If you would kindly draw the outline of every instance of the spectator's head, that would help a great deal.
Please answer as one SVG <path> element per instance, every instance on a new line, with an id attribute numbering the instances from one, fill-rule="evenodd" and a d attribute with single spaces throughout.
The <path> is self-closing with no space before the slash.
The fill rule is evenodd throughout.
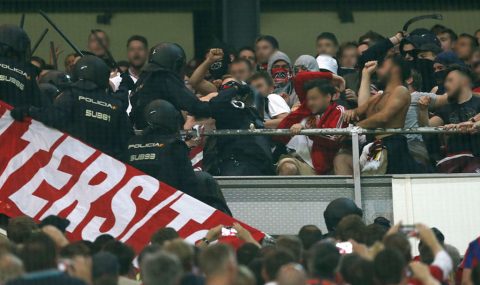
<path id="1" fill-rule="evenodd" d="M 254 275 L 255 276 L 256 284 L 262 284 L 266 283 L 264 279 L 263 278 L 263 273 L 262 275 L 263 270 L 263 266 L 264 258 L 259 257 L 254 259 L 248 264 L 248 267 Z"/>
<path id="2" fill-rule="evenodd" d="M 348 68 L 353 69 L 357 65 L 358 51 L 358 45 L 354 42 L 348 42 L 341 45 L 338 54 L 338 59 L 341 67 L 344 68 Z"/>
<path id="3" fill-rule="evenodd" d="M 133 249 L 129 246 L 121 242 L 116 240 L 112 240 L 105 244 L 103 248 L 104 251 L 109 252 L 116 256 L 119 264 L 119 274 L 122 276 L 128 276 L 133 269 L 132 262 L 135 257 L 135 253 Z"/>
<path id="4" fill-rule="evenodd" d="M 237 264 L 234 251 L 229 245 L 217 243 L 203 250 L 200 254 L 199 259 L 199 263 L 201 271 L 205 274 L 207 280 L 212 279 L 221 279 L 225 280 L 228 284 L 232 283 L 235 279 L 237 272 Z"/>
<path id="5" fill-rule="evenodd" d="M 316 43 L 316 47 L 317 55 L 328 55 L 332 57 L 336 57 L 338 50 L 338 41 L 334 33 L 328 32 L 323 32 L 317 36 Z"/>
<path id="6" fill-rule="evenodd" d="M 444 52 L 453 50 L 455 43 L 457 39 L 457 35 L 452 29 L 446 28 L 442 28 L 444 29 L 440 29 L 436 32 L 435 33 L 441 44 L 441 47 Z"/>
<path id="7" fill-rule="evenodd" d="M 474 50 L 479 46 L 479 44 L 476 38 L 469 34 L 463 33 L 458 36 L 458 37 L 457 41 L 456 41 L 454 49 L 458 57 L 465 62 L 468 63 Z"/>
<path id="8" fill-rule="evenodd" d="M 361 217 L 357 215 L 348 215 L 341 220 L 338 224 L 335 232 L 337 240 L 344 241 L 342 242 L 348 241 L 352 239 L 359 243 L 365 243 L 366 226 Z"/>
<path id="9" fill-rule="evenodd" d="M 294 258 L 290 252 L 282 250 L 274 250 L 266 255 L 263 261 L 262 272 L 263 279 L 267 282 L 270 282 L 276 280 L 277 275 L 279 271 L 282 266 L 292 262 L 295 262 Z"/>
<path id="10" fill-rule="evenodd" d="M 195 255 L 194 248 L 190 244 L 186 243 L 183 239 L 178 238 L 171 241 L 166 242 L 163 248 L 165 251 L 174 255 L 178 258 L 182 265 L 184 272 L 191 272 L 193 268 L 194 264 L 194 259 Z"/>
<path id="11" fill-rule="evenodd" d="M 0 253 L 0 284 L 5 284 L 9 281 L 19 277 L 24 274 L 24 270 L 22 261 L 19 258 L 12 254 L 7 252 L 2 252 L 4 253 Z"/>
<path id="12" fill-rule="evenodd" d="M 9 24 L 2 24 L 0 27 L 0 57 L 3 57 L 18 60 L 22 62 L 28 62 L 30 58 L 31 54 L 30 46 L 31 42 L 29 37 L 25 31 L 17 25 Z"/>
<path id="13" fill-rule="evenodd" d="M 385 38 L 380 34 L 371 30 L 359 37 L 358 42 L 360 48 L 360 44 L 366 44 L 367 46 L 367 48 L 371 46 L 372 46 Z M 361 52 L 360 52 L 359 50 L 360 55 L 363 51 Z"/>
<path id="14" fill-rule="evenodd" d="M 255 69 L 256 65 L 256 58 L 255 51 L 253 48 L 249 47 L 242 47 L 241 49 L 240 47 L 238 54 L 238 58 L 244 59 L 249 61 L 251 66 Z"/>
<path id="15" fill-rule="evenodd" d="M 27 239 L 32 235 L 32 233 L 39 229 L 37 225 L 32 218 L 25 216 L 20 216 L 10 219 L 6 230 L 8 239 L 13 242 L 19 244 L 23 243 Z"/>
<path id="16" fill-rule="evenodd" d="M 420 259 L 423 263 L 427 264 L 431 264 L 433 262 L 434 258 L 433 252 L 431 250 L 424 242 L 420 241 L 418 245 L 419 255 L 420 253 Z M 443 246 L 444 246 L 445 238 L 442 232 L 438 229 L 434 227 L 431 229 L 437 239 L 438 242 Z"/>
<path id="17" fill-rule="evenodd" d="M 374 260 L 375 274 L 377 281 L 382 285 L 386 285 L 401 284 L 402 281 L 406 276 L 407 263 L 399 252 L 393 249 L 385 249 L 376 255 Z"/>
<path id="18" fill-rule="evenodd" d="M 359 208 L 357 206 L 353 200 L 346 198 L 338 198 L 329 203 L 324 212 L 324 217 L 325 223 L 329 232 L 334 232 L 338 224 L 343 217 L 350 215 L 357 215 L 361 217 L 363 216 L 363 211 Z"/>
<path id="19" fill-rule="evenodd" d="M 411 64 L 407 61 L 399 56 L 388 56 L 383 62 L 380 66 L 377 71 L 378 80 L 381 87 L 386 87 L 388 83 L 392 80 L 396 82 L 405 83 L 411 75 Z"/>
<path id="20" fill-rule="evenodd" d="M 337 247 L 333 243 L 327 242 L 322 242 L 313 246 L 310 250 L 310 254 L 308 263 L 308 267 L 310 274 L 317 278 L 333 280 L 335 276 L 336 269 L 339 263 L 341 256 Z"/>
<path id="21" fill-rule="evenodd" d="M 277 284 L 280 285 L 305 285 L 307 281 L 307 275 L 305 271 L 301 265 L 296 263 L 290 263 L 281 267 L 277 275 Z"/>
<path id="22" fill-rule="evenodd" d="M 253 67 L 250 62 L 246 59 L 240 58 L 233 60 L 230 66 L 230 73 L 236 80 L 245 82 L 252 76 L 253 72 Z"/>
<path id="23" fill-rule="evenodd" d="M 411 245 L 407 238 L 404 234 L 400 233 L 395 233 L 397 234 L 392 234 L 385 237 L 383 242 L 386 249 L 391 249 L 396 251 L 400 253 L 403 257 L 405 262 L 408 262 L 412 260 L 411 249 Z"/>
<path id="24" fill-rule="evenodd" d="M 179 260 L 175 255 L 161 251 L 157 253 L 147 256 L 142 262 L 140 267 L 142 276 L 143 284 L 146 285 L 155 285 L 159 284 L 170 285 L 175 285 L 179 284 L 181 278 L 183 273 L 182 266 Z"/>
<path id="25" fill-rule="evenodd" d="M 302 242 L 304 249 L 304 250 L 308 250 L 315 244 L 323 238 L 323 235 L 321 231 L 317 226 L 313 225 L 304 225 L 300 230 L 298 234 L 298 236 Z"/>
<path id="26" fill-rule="evenodd" d="M 102 234 L 95 239 L 93 243 L 94 249 L 94 250 L 92 253 L 92 255 L 102 250 L 106 243 L 110 242 L 110 241 L 114 240 L 114 237 L 108 234 Z"/>
<path id="27" fill-rule="evenodd" d="M 304 86 L 304 90 L 306 94 L 306 104 L 308 109 L 314 114 L 322 114 L 328 107 L 332 101 L 336 93 L 336 89 L 328 80 L 315 80 L 307 81 Z"/>
<path id="28" fill-rule="evenodd" d="M 340 268 L 340 272 L 341 276 L 346 283 L 352 285 L 366 285 L 375 284 L 374 277 L 375 279 L 374 271 L 374 267 L 373 262 L 366 260 L 355 254 L 350 254 L 344 256 L 341 261 Z"/>
<path id="29" fill-rule="evenodd" d="M 89 284 L 91 283 L 92 265 L 92 258 L 90 249 L 82 242 L 76 242 L 67 245 L 60 250 L 60 257 L 61 261 L 60 263 L 65 265 L 66 272 L 71 276 L 82 280 Z"/>
<path id="30" fill-rule="evenodd" d="M 107 252 L 99 252 L 93 256 L 92 261 L 92 285 L 117 285 L 119 278 L 119 265 L 116 256 L 111 253 Z"/>
<path id="31" fill-rule="evenodd" d="M 277 249 L 287 251 L 291 253 L 295 260 L 295 262 L 301 263 L 302 262 L 303 250 L 303 245 L 301 241 L 298 237 L 294 236 L 282 236 L 277 239 L 276 245 Z"/>
<path id="32" fill-rule="evenodd" d="M 27 239 L 24 241 L 23 246 L 20 252 L 20 256 L 23 262 L 26 272 L 38 271 L 56 269 L 57 267 L 57 255 L 56 246 L 53 240 L 49 236 L 44 233 L 39 232 L 33 234 Z"/>
<path id="33" fill-rule="evenodd" d="M 151 243 L 153 244 L 157 244 L 161 246 L 167 241 L 174 240 L 174 239 L 179 238 L 178 232 L 174 229 L 169 227 L 164 228 L 160 229 L 153 234 L 151 238 Z"/>
<path id="34" fill-rule="evenodd" d="M 389 229 L 381 225 L 374 223 L 369 225 L 368 225 L 365 230 L 365 242 L 367 246 L 371 246 L 376 242 L 381 242 L 383 239 L 388 230 Z"/>
<path id="35" fill-rule="evenodd" d="M 477 29 L 474 34 L 474 35 L 476 38 L 479 45 L 480 45 L 480 29 Z"/>
<path id="36" fill-rule="evenodd" d="M 127 57 L 129 65 L 136 69 L 140 69 L 144 66 L 147 61 L 148 57 L 148 42 L 146 38 L 140 35 L 132 35 L 127 41 Z"/>
<path id="37" fill-rule="evenodd" d="M 88 50 L 95 55 L 99 57 L 104 57 L 107 51 L 103 48 L 109 49 L 109 38 L 105 31 L 104 31 L 100 29 L 96 29 L 92 31 L 94 32 L 89 34 L 88 39 Z M 101 44 L 99 42 L 100 40 Z"/>
<path id="38" fill-rule="evenodd" d="M 254 285 L 256 284 L 256 280 L 255 277 L 249 268 L 244 265 L 242 265 L 238 267 L 238 272 L 234 283 L 232 284 L 235 285 Z"/>
<path id="39" fill-rule="evenodd" d="M 338 72 L 338 64 L 335 58 L 332 57 L 328 55 L 320 55 L 318 56 L 317 56 L 316 60 L 320 71 L 326 72 L 330 72 L 334 74 L 337 74 Z"/>
<path id="40" fill-rule="evenodd" d="M 299 72 L 308 71 L 319 71 L 318 63 L 314 57 L 310 55 L 302 55 L 298 58 L 297 58 L 294 64 L 293 71 L 294 71 L 294 75 L 298 74 Z"/>
<path id="41" fill-rule="evenodd" d="M 245 243 L 237 249 L 237 260 L 239 264 L 244 265 L 249 265 L 255 258 L 259 256 L 260 250 L 257 245 L 250 243 Z"/>
<path id="42" fill-rule="evenodd" d="M 253 76 L 249 79 L 250 85 L 254 87 L 263 97 L 266 97 L 274 92 L 274 83 L 272 77 L 265 71 L 261 71 L 254 73 Z"/>
<path id="43" fill-rule="evenodd" d="M 69 219 L 62 218 L 58 216 L 53 215 L 49 215 L 49 216 L 42 220 L 39 226 L 42 227 L 49 225 L 56 227 L 59 230 L 63 233 L 65 233 L 66 229 L 70 223 Z M 62 77 L 64 77 L 62 75 L 64 74 L 62 73 L 57 76 Z M 55 73 L 57 72 L 51 71 L 51 73 Z M 56 83 L 61 86 L 61 83 Z M 58 79 L 61 80 L 63 79 Z"/>
<path id="44" fill-rule="evenodd" d="M 264 64 L 268 63 L 270 57 L 273 53 L 279 49 L 279 44 L 277 40 L 277 39 L 272 36 L 268 35 L 261 35 L 256 39 L 255 44 L 255 52 L 257 63 L 258 64 Z"/>
<path id="45" fill-rule="evenodd" d="M 46 63 L 44 59 L 40 57 L 36 56 L 32 56 L 30 59 L 31 64 L 38 68 L 38 70 L 42 71 L 43 70 L 46 68 Z"/>
<path id="46" fill-rule="evenodd" d="M 453 65 L 447 69 L 446 73 L 445 84 L 445 89 L 448 95 L 448 100 L 451 102 L 456 102 L 460 99 L 466 99 L 462 97 L 469 96 L 469 95 L 474 77 L 471 71 L 468 67 L 456 65 Z"/>
<path id="47" fill-rule="evenodd" d="M 69 74 L 70 74 L 73 72 L 73 68 L 78 58 L 75 53 L 71 53 L 67 55 L 64 60 L 64 64 L 65 72 Z"/>
<path id="48" fill-rule="evenodd" d="M 143 263 L 142 262 L 147 256 L 152 255 L 156 253 L 161 251 L 163 249 L 162 246 L 160 246 L 156 244 L 150 244 L 143 248 L 139 255 L 137 259 L 138 263 L 139 264 Z"/>
<path id="49" fill-rule="evenodd" d="M 290 58 L 284 53 L 280 51 L 276 51 L 270 58 L 268 61 L 267 71 L 269 72 L 272 77 L 274 84 L 276 88 L 280 88 L 286 86 L 292 79 L 292 67 Z"/>

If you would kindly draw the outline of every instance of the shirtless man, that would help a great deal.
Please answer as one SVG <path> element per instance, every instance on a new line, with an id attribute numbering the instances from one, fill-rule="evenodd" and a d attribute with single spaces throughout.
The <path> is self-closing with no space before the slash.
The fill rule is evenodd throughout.
<path id="1" fill-rule="evenodd" d="M 362 79 L 359 91 L 358 108 L 350 112 L 350 116 L 362 119 L 356 125 L 367 129 L 384 128 L 404 128 L 406 115 L 411 101 L 410 93 L 405 86 L 405 81 L 411 76 L 411 70 L 407 62 L 399 57 L 387 57 L 377 71 L 377 61 L 367 62 L 362 72 Z M 396 174 L 425 172 L 422 168 L 412 157 L 409 151 L 406 137 L 402 135 L 396 135 L 385 134 L 381 135 L 376 135 L 376 139 L 382 140 L 382 144 L 387 148 L 387 174 Z M 385 88 L 383 92 L 372 95 L 370 90 L 371 76 L 376 70 L 380 85 Z"/>

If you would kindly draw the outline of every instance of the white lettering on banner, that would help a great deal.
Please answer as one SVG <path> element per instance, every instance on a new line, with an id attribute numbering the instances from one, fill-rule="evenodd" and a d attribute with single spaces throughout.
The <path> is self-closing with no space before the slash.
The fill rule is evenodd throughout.
<path id="1" fill-rule="evenodd" d="M 17 206 L 20 209 L 28 216 L 35 217 L 48 202 L 48 201 L 40 198 L 33 194 L 38 188 L 43 181 L 47 182 L 51 186 L 58 190 L 65 186 L 71 178 L 73 176 L 58 169 L 64 156 L 70 157 L 80 162 L 85 162 L 96 150 L 71 137 L 67 137 L 54 151 L 48 164 L 40 169 L 31 180 L 20 189 L 14 193 L 9 197 Z"/>
<path id="2" fill-rule="evenodd" d="M 185 237 L 185 241 L 191 244 L 194 244 L 199 240 L 205 237 L 208 232 L 208 230 L 200 230 L 192 234 L 186 238 Z"/>
<path id="3" fill-rule="evenodd" d="M 140 228 L 147 222 L 152 218 L 152 216 L 159 212 L 162 209 L 176 199 L 182 195 L 183 195 L 183 193 L 179 191 L 177 191 L 164 200 L 149 211 L 141 220 L 131 227 L 127 233 L 120 239 L 120 241 L 125 242 Z"/>
<path id="4" fill-rule="evenodd" d="M 28 130 L 23 134 L 21 138 L 29 143 L 25 148 L 11 159 L 8 163 L 4 172 L 0 176 L 0 189 L 2 188 L 10 175 L 16 171 L 21 167 L 36 153 L 41 150 L 45 151 L 49 151 L 53 144 L 59 140 L 64 134 L 54 129 L 51 129 L 38 122 L 33 121 L 30 125 Z"/>
<path id="5" fill-rule="evenodd" d="M 108 232 L 101 232 L 100 228 L 107 218 L 97 216 L 93 218 L 85 227 L 82 232 L 82 238 L 87 239 L 92 237 L 96 237 L 102 234 L 109 234 L 116 238 L 123 232 L 134 217 L 136 213 L 136 205 L 133 201 L 131 195 L 134 189 L 141 186 L 142 190 L 138 196 L 138 197 L 144 200 L 149 200 L 157 193 L 159 186 L 159 182 L 155 178 L 145 175 L 132 177 L 115 195 L 112 199 L 111 207 L 115 218 L 115 224 Z"/>
<path id="6" fill-rule="evenodd" d="M 189 221 L 193 220 L 198 223 L 202 224 L 215 212 L 214 208 L 200 202 L 194 198 L 188 195 L 184 195 L 178 199 L 170 208 L 174 210 L 178 213 L 178 216 L 174 219 L 167 225 L 164 227 L 172 227 L 178 231 L 186 225 Z"/>
<path id="7" fill-rule="evenodd" d="M 84 219 L 90 210 L 90 205 L 110 190 L 121 181 L 126 172 L 126 165 L 102 153 L 99 157 L 92 162 L 82 173 L 77 182 L 65 196 L 58 200 L 45 212 L 41 218 L 42 219 L 50 215 L 58 215 L 61 211 L 70 206 L 74 203 L 78 202 L 72 212 L 66 218 L 71 222 L 67 229 L 68 232 L 73 232 L 76 228 Z M 93 178 L 100 173 L 105 173 L 106 175 L 105 179 L 100 183 L 92 186 L 90 183 Z"/>
<path id="8" fill-rule="evenodd" d="M 12 125 L 14 121 L 11 117 L 10 115 L 10 111 L 8 110 L 6 110 L 2 117 L 0 119 L 0 135 L 4 133 L 10 126 L 11 125 Z"/>

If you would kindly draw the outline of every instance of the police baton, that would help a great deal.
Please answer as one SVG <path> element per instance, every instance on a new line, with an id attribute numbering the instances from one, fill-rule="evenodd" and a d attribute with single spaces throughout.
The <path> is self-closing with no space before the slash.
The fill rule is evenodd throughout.
<path id="1" fill-rule="evenodd" d="M 19 25 L 22 30 L 24 28 L 25 18 L 25 13 L 22 13 L 20 21 L 20 25 Z"/>
<path id="2" fill-rule="evenodd" d="M 58 70 L 58 60 L 55 50 L 54 42 L 52 41 L 50 41 L 50 49 L 52 60 L 53 65 L 55 70 Z"/>
<path id="3" fill-rule="evenodd" d="M 47 27 L 42 33 L 39 38 L 35 43 L 32 49 L 31 54 L 33 55 L 39 46 L 41 42 L 42 42 L 49 30 Z"/>
<path id="4" fill-rule="evenodd" d="M 38 12 L 57 32 L 67 43 L 76 53 L 83 57 L 84 56 L 82 52 L 77 48 L 53 22 L 49 17 L 49 16 L 45 14 L 42 10 L 39 10 Z"/>
<path id="5" fill-rule="evenodd" d="M 102 40 L 100 39 L 96 33 L 96 31 L 92 29 L 91 32 L 91 33 L 95 39 L 102 49 L 104 49 L 105 52 L 108 58 L 112 63 L 114 68 L 118 71 L 119 70 L 117 62 L 115 60 L 109 50 L 104 44 Z"/>
<path id="6" fill-rule="evenodd" d="M 430 14 L 426 15 L 422 15 L 414 17 L 410 19 L 403 25 L 402 30 L 403 32 L 407 32 L 410 25 L 414 23 L 422 20 L 429 19 L 442 20 L 443 18 L 444 17 L 440 14 Z"/>

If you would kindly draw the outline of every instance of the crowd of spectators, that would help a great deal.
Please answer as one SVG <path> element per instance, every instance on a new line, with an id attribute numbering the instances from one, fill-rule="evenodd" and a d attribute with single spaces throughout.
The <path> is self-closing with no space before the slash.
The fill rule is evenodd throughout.
<path id="1" fill-rule="evenodd" d="M 185 140 L 191 151 L 193 164 L 214 175 L 319 175 L 326 174 L 349 175 L 353 173 L 351 142 L 350 137 L 337 135 L 307 136 L 300 134 L 305 129 L 351 128 L 357 126 L 370 129 L 385 128 L 413 128 L 429 126 L 460 130 L 462 134 L 426 135 L 421 134 L 361 136 L 360 164 L 363 174 L 422 173 L 439 172 L 444 173 L 479 172 L 480 139 L 477 132 L 480 127 L 480 100 L 477 94 L 480 90 L 480 32 L 459 34 L 442 25 L 435 25 L 430 29 L 418 28 L 409 33 L 401 31 L 388 38 L 370 30 L 355 41 L 340 42 L 333 33 L 323 32 L 317 37 L 310 54 L 301 55 L 294 61 L 281 50 L 281 45 L 274 36 L 260 35 L 252 45 L 235 50 L 224 43 L 214 44 L 205 54 L 205 59 L 189 61 L 182 71 L 185 86 L 203 102 L 209 102 L 223 90 L 235 84 L 248 85 L 252 91 L 244 101 L 256 114 L 249 126 L 231 123 L 239 118 L 223 114 L 224 118 L 208 118 L 183 111 L 183 129 L 189 130 L 193 128 L 202 130 L 244 128 L 291 129 L 292 136 L 245 143 L 239 136 L 226 139 L 193 139 Z M 149 61 L 149 48 L 147 39 L 136 34 L 127 40 L 127 60 L 113 64 L 108 56 L 109 37 L 103 30 L 96 30 L 88 39 L 86 54 L 98 56 L 111 66 L 110 88 L 114 92 L 121 88 L 122 74 L 128 74 L 134 83 L 139 79 L 143 69 Z M 52 102 L 64 90 L 80 56 L 76 53 L 65 56 L 65 71 L 59 71 L 39 57 L 33 56 L 30 61 L 38 68 L 38 81 L 42 91 Z M 233 172 L 224 166 L 226 160 L 232 160 L 234 165 L 246 165 Z M 226 152 L 224 145 L 230 146 Z"/>
<path id="2" fill-rule="evenodd" d="M 106 234 L 98 236 L 95 240 L 69 241 L 64 234 L 69 221 L 55 216 L 49 216 L 39 224 L 25 216 L 9 219 L 2 215 L 0 242 L 0 284 L 30 284 L 149 285 L 263 285 L 314 285 L 346 285 L 441 284 L 480 285 L 479 240 L 472 241 L 462 259 L 459 252 L 439 229 L 421 224 L 411 225 L 398 224 L 391 226 L 390 221 L 383 217 L 377 217 L 372 224 L 366 225 L 362 219 L 363 211 L 350 199 L 340 198 L 331 202 L 324 211 L 324 219 L 327 229 L 326 234 L 316 225 L 304 225 L 296 235 L 285 235 L 274 238 L 267 235 L 263 240 L 257 241 L 239 224 L 216 226 L 194 245 L 182 240 L 174 228 L 162 228 L 153 234 L 148 245 L 140 252 L 135 253 L 131 247 Z M 232 233 L 243 242 L 235 249 L 225 242 L 218 242 L 224 235 L 229 237 Z M 419 256 L 414 256 L 412 245 L 418 245 Z"/>

